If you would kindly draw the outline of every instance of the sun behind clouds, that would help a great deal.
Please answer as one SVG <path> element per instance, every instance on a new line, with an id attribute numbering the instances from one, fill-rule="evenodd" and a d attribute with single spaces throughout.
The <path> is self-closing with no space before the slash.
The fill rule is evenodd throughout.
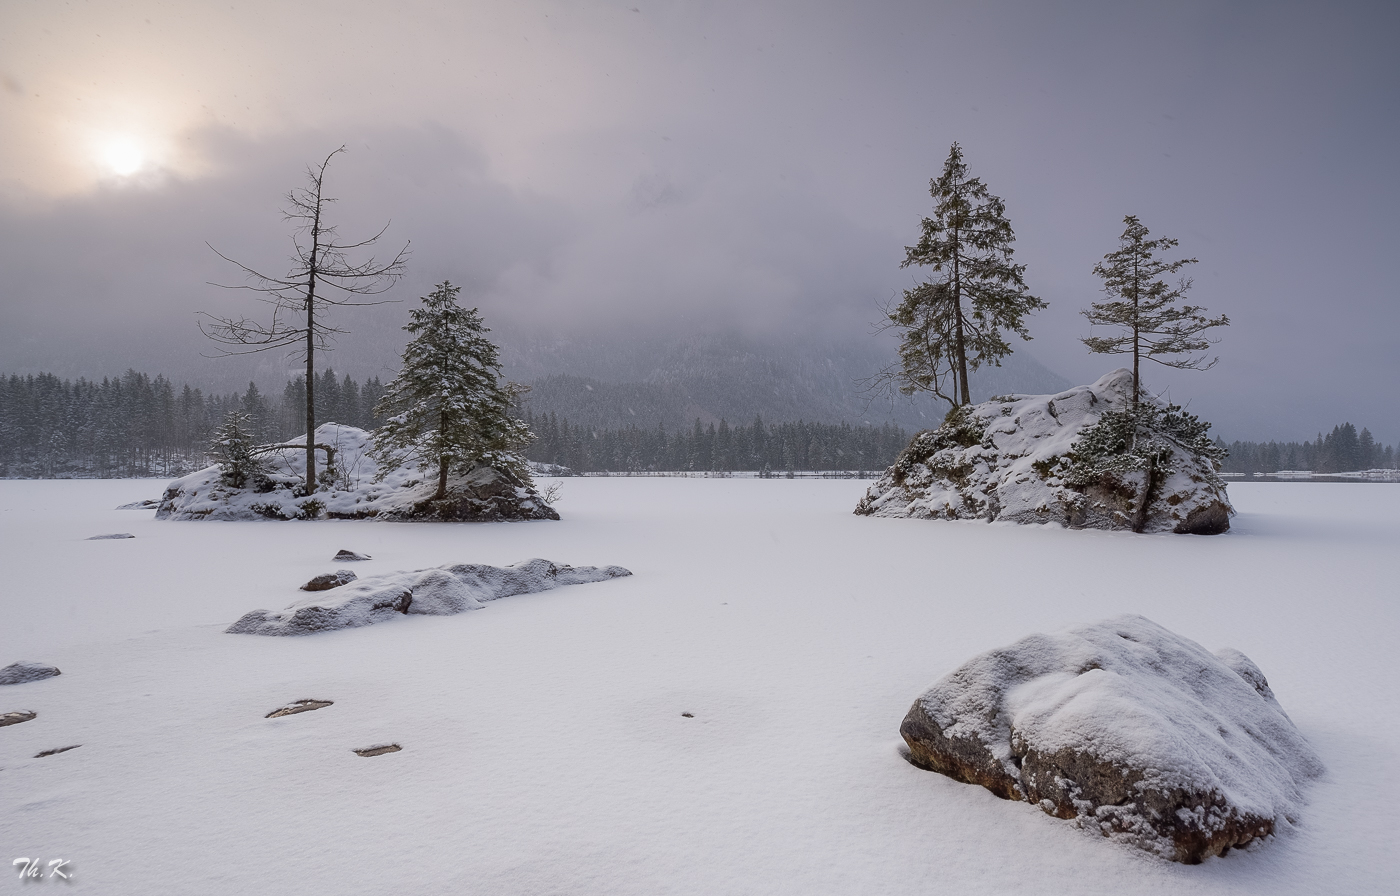
<path id="1" fill-rule="evenodd" d="M 121 177 L 126 177 L 137 173 L 146 165 L 148 154 L 137 140 L 129 136 L 117 136 L 104 139 L 99 147 L 99 156 L 101 161 L 111 173 Z"/>

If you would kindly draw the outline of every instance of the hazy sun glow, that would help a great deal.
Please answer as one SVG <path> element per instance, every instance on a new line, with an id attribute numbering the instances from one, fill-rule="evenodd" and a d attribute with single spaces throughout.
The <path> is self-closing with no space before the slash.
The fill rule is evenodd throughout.
<path id="1" fill-rule="evenodd" d="M 119 176 L 129 176 L 140 170 L 146 160 L 142 147 L 133 139 L 128 137 L 110 138 L 101 149 L 102 160 L 113 173 Z"/>

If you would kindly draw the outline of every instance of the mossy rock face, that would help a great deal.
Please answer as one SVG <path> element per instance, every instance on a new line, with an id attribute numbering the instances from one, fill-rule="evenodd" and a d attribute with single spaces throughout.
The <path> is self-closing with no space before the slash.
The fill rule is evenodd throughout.
<path id="1" fill-rule="evenodd" d="M 1171 440 L 1148 470 L 1123 463 L 1108 469 L 1087 468 L 1079 446 L 1090 442 L 1101 419 L 1118 419 L 1131 401 L 1132 372 L 1120 369 L 1094 383 L 1051 396 L 1003 396 L 977 406 L 955 409 L 938 429 L 919 433 L 857 505 L 856 514 L 927 519 L 980 519 L 1042 524 L 1052 522 L 1072 528 L 1117 529 L 1188 534 L 1217 534 L 1227 531 L 1233 510 L 1212 458 Z"/>

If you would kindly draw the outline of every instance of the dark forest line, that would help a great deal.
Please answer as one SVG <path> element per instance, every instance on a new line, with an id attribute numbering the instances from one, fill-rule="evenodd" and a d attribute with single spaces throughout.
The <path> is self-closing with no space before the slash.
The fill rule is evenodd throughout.
<path id="1" fill-rule="evenodd" d="M 238 409 L 253 418 L 257 441 L 276 442 L 304 434 L 305 380 L 299 376 L 288 382 L 280 395 L 263 394 L 253 382 L 242 392 L 215 394 L 128 369 L 121 377 L 68 381 L 51 374 L 0 377 L 0 478 L 174 476 L 208 466 L 207 445 L 227 412 Z M 900 427 L 797 422 L 769 423 L 758 419 L 734 426 L 725 421 L 673 430 L 637 427 L 605 428 L 574 425 L 557 413 L 536 415 L 527 409 L 522 415 L 538 438 L 525 452 L 529 460 L 566 466 L 578 472 L 878 470 L 888 466 L 912 435 Z M 1229 451 L 1222 471 L 1244 473 L 1308 470 L 1325 473 L 1396 467 L 1396 448 L 1375 442 L 1368 430 L 1345 423 L 1309 442 L 1217 442 Z M 316 419 L 371 429 L 379 425 L 372 412 L 385 387 L 376 376 L 361 384 L 328 368 L 316 377 Z"/>
<path id="2" fill-rule="evenodd" d="M 892 425 L 877 426 L 797 422 L 769 424 L 758 418 L 748 425 L 730 426 L 726 420 L 705 425 L 698 419 L 689 429 L 669 433 L 664 427 L 646 428 L 600 429 L 574 426 L 552 413 L 539 417 L 527 412 L 524 418 L 538 439 L 525 451 L 529 460 L 563 466 L 578 472 L 707 471 L 869 471 L 887 468 L 910 441 L 910 433 Z"/>
<path id="3" fill-rule="evenodd" d="M 184 384 L 178 388 L 168 379 L 129 370 L 119 378 L 68 381 L 51 374 L 0 377 L 0 478 L 50 478 L 175 476 L 208 466 L 207 448 L 222 419 L 232 410 L 251 416 L 256 441 L 268 443 L 300 437 L 304 432 L 305 380 L 299 376 L 288 382 L 279 397 L 265 394 L 253 383 L 242 393 L 208 394 Z M 909 441 L 909 433 L 899 428 L 798 422 L 730 427 L 726 421 L 676 432 L 630 427 L 615 430 L 576 426 L 552 413 L 538 417 L 526 410 L 522 416 L 538 437 L 525 453 L 529 460 L 563 465 L 579 472 L 789 470 L 870 470 L 886 468 Z M 377 376 L 362 384 L 328 369 L 315 378 L 316 418 L 373 430 L 379 423 L 372 411 L 385 389 Z"/>
<path id="4" fill-rule="evenodd" d="M 1319 433 L 1315 440 L 1302 442 L 1257 442 L 1237 441 L 1227 444 L 1217 438 L 1217 442 L 1229 451 L 1222 467 L 1223 472 L 1248 473 L 1270 473 L 1286 470 L 1307 470 L 1319 473 L 1349 472 L 1376 469 L 1396 469 L 1396 452 L 1394 447 L 1377 443 L 1365 427 L 1358 433 L 1354 425 L 1348 422 L 1337 426 L 1328 434 Z"/>

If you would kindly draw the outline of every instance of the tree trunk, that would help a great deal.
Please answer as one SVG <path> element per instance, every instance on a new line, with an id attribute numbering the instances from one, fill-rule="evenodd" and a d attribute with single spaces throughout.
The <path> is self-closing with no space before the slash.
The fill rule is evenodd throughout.
<path id="1" fill-rule="evenodd" d="M 953 257 L 953 291 L 955 307 L 956 335 L 956 348 L 958 369 L 960 405 L 965 406 L 970 404 L 970 395 L 965 347 L 964 322 L 961 306 L 960 273 L 960 246 L 955 235 L 955 245 Z"/>
<path id="2" fill-rule="evenodd" d="M 1132 406 L 1135 410 L 1139 402 L 1140 385 L 1139 378 L 1140 344 L 1139 300 L 1140 290 L 1140 279 L 1138 261 L 1134 258 L 1134 272 L 1132 281 L 1133 299 L 1133 383 Z"/>
<path id="3" fill-rule="evenodd" d="M 316 489 L 314 443 L 315 418 L 314 409 L 314 373 L 313 332 L 311 327 L 312 315 L 311 304 L 308 299 L 308 317 L 306 355 L 306 405 L 305 409 L 306 441 L 305 477 L 307 494 L 313 493 Z"/>
<path id="4" fill-rule="evenodd" d="M 1159 481 L 1159 477 L 1154 458 L 1149 457 L 1144 486 L 1139 505 L 1135 511 L 1132 529 L 1136 534 L 1144 531 L 1147 520 L 1148 509 L 1155 495 Z"/>
<path id="5" fill-rule="evenodd" d="M 439 456 L 438 490 L 433 499 L 441 499 L 446 497 L 448 476 L 449 459 L 445 454 Z M 445 409 L 440 408 L 439 415 L 439 431 L 440 437 L 445 433 L 447 422 L 447 415 Z"/>

